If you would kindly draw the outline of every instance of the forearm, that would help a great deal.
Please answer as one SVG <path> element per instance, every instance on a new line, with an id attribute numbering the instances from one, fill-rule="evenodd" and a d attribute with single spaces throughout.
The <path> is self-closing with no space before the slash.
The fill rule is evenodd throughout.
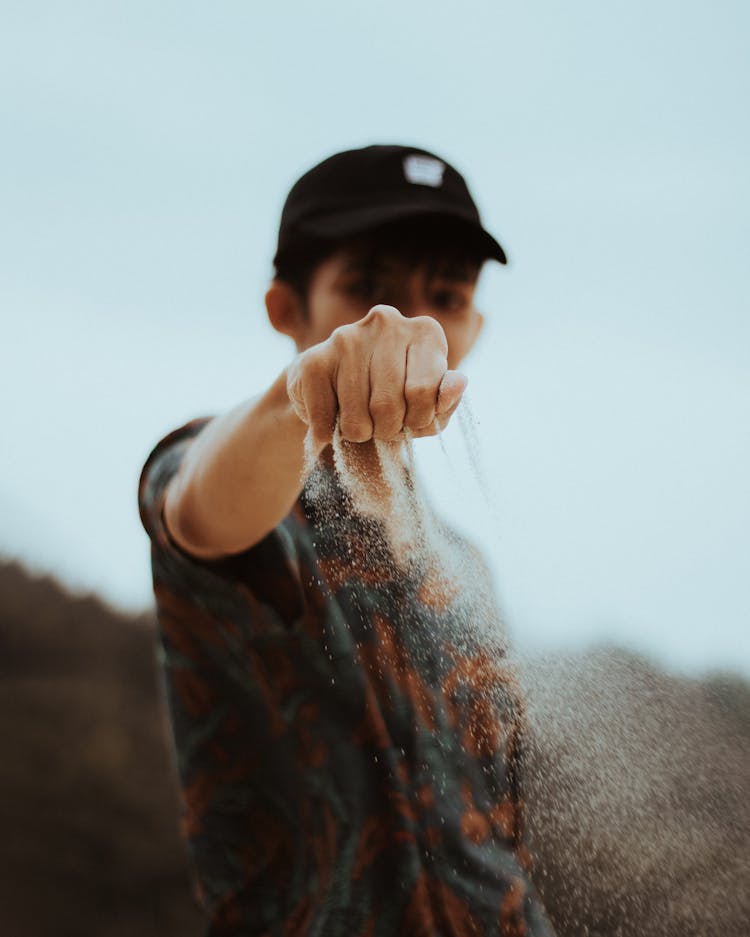
<path id="1" fill-rule="evenodd" d="M 262 396 L 239 405 L 226 414 L 211 421 L 190 445 L 179 471 L 168 487 L 165 505 L 165 520 L 172 535 L 182 547 L 201 557 L 214 558 L 243 551 L 258 542 L 279 523 L 292 507 L 303 485 L 304 443 L 307 427 L 295 413 L 286 394 L 286 370 Z"/>

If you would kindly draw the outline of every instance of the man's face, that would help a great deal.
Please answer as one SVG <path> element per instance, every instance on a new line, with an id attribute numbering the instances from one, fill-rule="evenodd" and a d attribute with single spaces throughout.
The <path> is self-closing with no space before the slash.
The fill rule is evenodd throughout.
<path id="1" fill-rule="evenodd" d="M 362 248 L 343 248 L 320 264 L 311 278 L 307 296 L 305 325 L 297 341 L 300 351 L 327 339 L 337 327 L 355 322 L 365 316 L 372 306 L 383 303 L 394 306 L 406 317 L 429 316 L 437 320 L 443 328 L 448 342 L 448 367 L 454 370 L 471 348 L 481 326 L 482 317 L 473 304 L 479 270 L 476 264 L 445 261 L 434 264 L 411 265 L 396 257 L 385 254 L 375 259 Z"/>

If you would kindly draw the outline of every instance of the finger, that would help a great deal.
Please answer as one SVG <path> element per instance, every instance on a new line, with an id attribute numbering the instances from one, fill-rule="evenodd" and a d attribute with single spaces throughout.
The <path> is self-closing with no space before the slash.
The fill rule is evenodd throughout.
<path id="1" fill-rule="evenodd" d="M 438 391 L 447 367 L 445 354 L 429 342 L 416 342 L 408 347 L 405 385 L 406 413 L 404 425 L 411 430 L 417 430 L 430 425 L 435 416 L 438 399 Z"/>
<path id="2" fill-rule="evenodd" d="M 399 435 L 404 425 L 406 406 L 404 391 L 407 361 L 407 350 L 402 338 L 394 336 L 389 340 L 385 336 L 376 344 L 370 364 L 370 389 L 369 410 L 373 425 L 373 437 L 382 440 L 390 440 Z"/>
<path id="3" fill-rule="evenodd" d="M 338 419 L 342 438 L 351 442 L 364 442 L 372 437 L 373 425 L 369 410 L 370 387 L 369 380 L 369 357 L 363 353 L 359 343 L 343 339 L 339 344 L 338 355 L 338 366 L 335 379 L 335 390 L 338 403 Z"/>
<path id="4" fill-rule="evenodd" d="M 292 361 L 287 370 L 287 378 L 286 385 L 287 395 L 293 410 L 299 419 L 306 424 L 308 423 L 308 416 L 303 394 L 302 385 L 303 366 L 302 357 L 300 355 Z"/>
<path id="5" fill-rule="evenodd" d="M 463 393 L 469 381 L 465 376 L 456 372 L 446 372 L 448 391 L 443 389 L 446 384 L 445 378 L 441 385 L 435 417 L 431 424 L 418 430 L 412 431 L 412 437 L 419 438 L 438 435 L 445 429 L 461 402 Z"/>
<path id="6" fill-rule="evenodd" d="M 460 402 L 459 400 L 451 409 L 443 414 L 437 415 L 430 425 L 417 430 L 411 431 L 412 438 L 420 438 L 439 435 L 447 426 L 451 418 L 459 406 Z"/>
<path id="7" fill-rule="evenodd" d="M 337 417 L 337 400 L 329 370 L 322 364 L 317 363 L 307 368 L 302 381 L 302 397 L 307 419 L 315 444 L 322 447 L 332 441 Z"/>
<path id="8" fill-rule="evenodd" d="M 460 402 L 468 384 L 468 378 L 459 371 L 451 370 L 445 372 L 439 387 L 438 397 L 436 411 L 438 416 L 443 416 L 449 411 L 452 413 Z"/>

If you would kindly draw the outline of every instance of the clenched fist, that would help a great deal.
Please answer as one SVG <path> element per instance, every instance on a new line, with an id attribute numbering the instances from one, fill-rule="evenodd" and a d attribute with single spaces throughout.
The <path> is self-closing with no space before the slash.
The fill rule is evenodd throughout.
<path id="1" fill-rule="evenodd" d="M 361 320 L 334 330 L 328 339 L 304 351 L 295 358 L 287 372 L 287 393 L 297 416 L 310 427 L 316 445 L 321 447 L 331 442 L 337 420 L 342 438 L 348 441 L 395 440 L 406 428 L 415 437 L 438 434 L 459 404 L 467 383 L 465 375 L 447 368 L 447 342 L 442 326 L 430 316 L 406 318 L 393 306 L 377 305 Z"/>

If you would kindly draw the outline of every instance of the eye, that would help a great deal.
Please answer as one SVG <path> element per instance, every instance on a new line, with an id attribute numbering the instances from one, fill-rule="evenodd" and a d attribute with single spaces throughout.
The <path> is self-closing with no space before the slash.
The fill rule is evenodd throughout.
<path id="1" fill-rule="evenodd" d="M 363 275 L 352 279 L 346 282 L 343 286 L 345 294 L 355 300 L 364 302 L 370 305 L 374 305 L 378 302 L 383 300 L 383 285 L 377 278 Z"/>
<path id="2" fill-rule="evenodd" d="M 468 307 L 470 303 L 470 297 L 464 292 L 454 289 L 442 288 L 436 290 L 431 294 L 430 301 L 434 308 L 448 312 L 461 311 Z"/>

